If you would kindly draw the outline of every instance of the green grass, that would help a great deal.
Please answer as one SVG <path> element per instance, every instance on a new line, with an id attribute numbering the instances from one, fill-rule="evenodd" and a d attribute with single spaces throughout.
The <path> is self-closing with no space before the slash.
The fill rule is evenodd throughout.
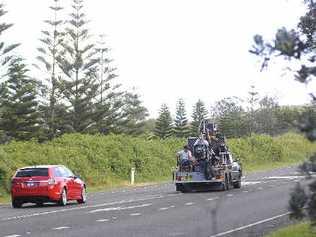
<path id="1" fill-rule="evenodd" d="M 312 230 L 309 224 L 310 223 L 302 223 L 298 224 L 292 225 L 289 226 L 276 231 L 265 237 L 315 237 L 316 235 L 316 230 Z"/>

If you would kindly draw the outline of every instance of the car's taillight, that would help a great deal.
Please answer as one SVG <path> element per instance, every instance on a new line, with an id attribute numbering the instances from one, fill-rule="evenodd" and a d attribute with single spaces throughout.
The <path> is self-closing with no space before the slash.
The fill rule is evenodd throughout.
<path id="1" fill-rule="evenodd" d="M 55 179 L 52 178 L 48 180 L 48 185 L 55 185 L 56 183 Z"/>
<path id="2" fill-rule="evenodd" d="M 21 183 L 22 182 L 17 181 L 19 180 L 13 179 L 11 181 L 12 186 L 13 185 L 17 185 Z"/>

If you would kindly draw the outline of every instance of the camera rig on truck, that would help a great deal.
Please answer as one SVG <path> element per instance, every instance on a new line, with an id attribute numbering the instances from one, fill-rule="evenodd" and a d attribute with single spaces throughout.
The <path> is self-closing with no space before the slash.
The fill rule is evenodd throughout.
<path id="1" fill-rule="evenodd" d="M 199 129 L 200 137 L 189 137 L 186 146 L 192 155 L 192 159 L 183 161 L 178 159 L 177 164 L 177 168 L 173 176 L 177 191 L 187 191 L 218 187 L 223 190 L 227 190 L 231 187 L 240 188 L 241 186 L 242 169 L 240 164 L 234 160 L 232 155 L 226 143 L 225 136 L 219 132 L 215 124 L 206 119 L 200 123 Z"/>

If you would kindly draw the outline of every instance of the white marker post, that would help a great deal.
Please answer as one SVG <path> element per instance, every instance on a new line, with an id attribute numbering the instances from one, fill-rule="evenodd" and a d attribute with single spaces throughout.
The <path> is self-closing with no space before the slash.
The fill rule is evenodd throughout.
<path id="1" fill-rule="evenodd" d="M 131 180 L 131 185 L 134 185 L 135 177 L 135 169 L 133 166 L 131 169 L 131 178 L 130 176 Z"/>

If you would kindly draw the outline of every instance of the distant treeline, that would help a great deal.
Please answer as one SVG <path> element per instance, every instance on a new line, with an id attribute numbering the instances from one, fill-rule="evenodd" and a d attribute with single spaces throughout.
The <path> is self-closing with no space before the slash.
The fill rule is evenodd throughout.
<path id="1" fill-rule="evenodd" d="M 166 103 L 162 105 L 158 119 L 150 121 L 152 133 L 154 137 L 165 138 L 173 136 L 177 137 L 198 136 L 198 130 L 201 119 L 209 118 L 217 124 L 219 130 L 228 138 L 234 138 L 248 136 L 255 134 L 265 134 L 273 136 L 282 134 L 291 131 L 298 131 L 301 121 L 312 109 L 311 105 L 301 106 L 280 106 L 276 98 L 267 96 L 260 97 L 258 93 L 254 91 L 254 87 L 251 87 L 248 98 L 244 99 L 237 97 L 230 97 L 224 98 L 212 104 L 209 110 L 206 108 L 204 103 L 200 100 L 194 105 L 190 121 L 187 115 L 184 102 L 181 98 L 177 103 L 177 107 L 174 120 Z"/>

